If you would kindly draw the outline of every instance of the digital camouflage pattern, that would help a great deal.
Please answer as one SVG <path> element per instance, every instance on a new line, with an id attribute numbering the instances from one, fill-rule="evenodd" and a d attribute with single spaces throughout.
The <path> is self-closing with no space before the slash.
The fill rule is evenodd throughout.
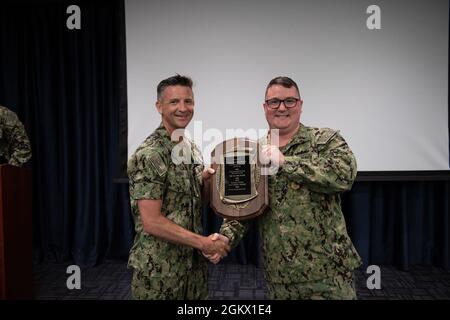
<path id="1" fill-rule="evenodd" d="M 31 157 L 31 148 L 29 140 L 24 127 L 14 112 L 5 107 L 0 106 L 0 161 L 3 163 L 8 163 L 17 166 L 21 166 L 27 162 Z"/>
<path id="2" fill-rule="evenodd" d="M 294 292 L 298 284 L 304 284 L 320 281 L 330 281 L 340 276 L 344 279 L 349 279 L 349 274 L 362 263 L 348 235 L 341 205 L 339 193 L 350 189 L 357 174 L 356 161 L 352 152 L 345 141 L 338 132 L 328 128 L 320 129 L 300 125 L 300 129 L 290 142 L 279 150 L 285 155 L 285 162 L 275 175 L 269 176 L 269 192 L 270 210 L 258 218 L 259 226 L 263 241 L 265 272 L 269 296 L 285 296 L 283 292 L 270 291 L 290 287 Z M 236 246 L 245 233 L 246 225 L 235 221 L 225 221 L 220 232 L 230 238 L 231 247 Z M 298 292 L 298 299 L 305 296 Z M 341 298 L 348 298 L 347 293 Z M 292 292 L 288 295 L 293 298 Z"/>
<path id="3" fill-rule="evenodd" d="M 132 291 L 135 298 L 140 299 L 203 299 L 207 297 L 207 264 L 201 253 L 191 247 L 173 244 L 148 234 L 144 232 L 138 209 L 138 199 L 162 199 L 161 213 L 166 217 L 182 227 L 198 234 L 202 234 L 201 212 L 201 174 L 203 170 L 203 165 L 201 154 L 193 143 L 188 144 L 192 159 L 191 164 L 182 163 L 177 165 L 173 162 L 171 156 L 172 150 L 176 143 L 172 142 L 166 128 L 161 124 L 138 148 L 128 162 L 128 172 L 130 187 L 130 199 L 136 234 L 133 247 L 131 248 L 128 265 L 134 268 L 134 273 L 132 283 Z"/>
<path id="4" fill-rule="evenodd" d="M 268 298 L 272 300 L 299 300 L 297 299 L 306 300 L 356 300 L 356 291 L 353 273 L 346 275 L 338 275 L 331 278 L 325 278 L 325 279 L 286 284 L 280 283 L 267 283 L 268 289 Z"/>

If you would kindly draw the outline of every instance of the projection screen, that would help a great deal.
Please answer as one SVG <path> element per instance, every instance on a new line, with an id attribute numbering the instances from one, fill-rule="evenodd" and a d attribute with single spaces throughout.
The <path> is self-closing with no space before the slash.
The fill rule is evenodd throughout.
<path id="1" fill-rule="evenodd" d="M 210 160 L 209 152 L 220 139 L 212 137 L 210 129 L 218 129 L 228 139 L 227 131 L 241 137 L 268 129 L 262 106 L 266 84 L 275 76 L 287 75 L 298 83 L 304 104 L 301 122 L 309 126 L 334 128 L 340 131 L 356 155 L 359 171 L 408 171 L 449 170 L 448 85 L 448 35 L 449 9 L 447 0 L 392 0 L 388 1 L 336 0 L 303 1 L 299 0 L 269 1 L 264 0 L 232 1 L 197 0 L 151 1 L 125 0 L 126 26 L 128 104 L 128 157 L 136 148 L 159 124 L 161 119 L 155 108 L 156 87 L 160 80 L 176 74 L 189 75 L 194 81 L 195 115 L 187 130 L 203 152 L 206 163 Z M 368 7 L 375 4 L 379 7 L 378 17 Z M 368 28 L 377 17 L 380 29 Z"/>

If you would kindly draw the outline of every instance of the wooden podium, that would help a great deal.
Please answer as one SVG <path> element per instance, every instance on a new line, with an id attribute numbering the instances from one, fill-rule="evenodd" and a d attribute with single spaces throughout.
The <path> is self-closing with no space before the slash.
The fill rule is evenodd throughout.
<path id="1" fill-rule="evenodd" d="M 33 299 L 32 259 L 32 200 L 31 177 L 31 170 L 9 165 L 0 165 L 0 299 Z"/>

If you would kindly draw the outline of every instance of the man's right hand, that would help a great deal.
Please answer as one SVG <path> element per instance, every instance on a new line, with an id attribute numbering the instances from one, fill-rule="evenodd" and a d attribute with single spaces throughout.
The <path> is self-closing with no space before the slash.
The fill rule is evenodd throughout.
<path id="1" fill-rule="evenodd" d="M 226 256 L 230 250 L 229 242 L 228 238 L 222 235 L 216 233 L 204 238 L 204 242 L 202 250 L 202 254 L 206 257 L 213 263 L 219 263 L 220 259 Z"/>

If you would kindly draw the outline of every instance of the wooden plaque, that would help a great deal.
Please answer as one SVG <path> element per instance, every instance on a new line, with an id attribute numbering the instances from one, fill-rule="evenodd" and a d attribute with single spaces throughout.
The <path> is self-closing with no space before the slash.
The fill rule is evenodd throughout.
<path id="1" fill-rule="evenodd" d="M 244 220 L 253 218 L 263 213 L 267 208 L 269 203 L 268 194 L 268 184 L 267 175 L 262 175 L 262 165 L 259 158 L 259 143 L 245 138 L 236 138 L 227 140 L 216 146 L 211 155 L 212 168 L 217 172 L 210 180 L 210 204 L 215 213 L 225 218 L 239 220 Z"/>

